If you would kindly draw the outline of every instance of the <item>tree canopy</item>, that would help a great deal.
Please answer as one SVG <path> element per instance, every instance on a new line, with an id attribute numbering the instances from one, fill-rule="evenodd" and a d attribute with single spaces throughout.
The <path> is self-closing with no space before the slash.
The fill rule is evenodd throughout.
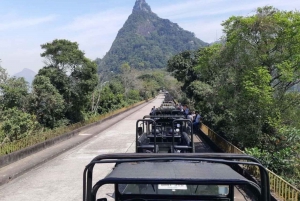
<path id="1" fill-rule="evenodd" d="M 84 119 L 84 114 L 88 111 L 90 104 L 90 97 L 94 89 L 98 83 L 97 68 L 96 64 L 84 56 L 84 52 L 78 49 L 78 44 L 75 42 L 71 42 L 67 40 L 55 40 L 52 42 L 41 45 L 42 49 L 46 50 L 40 56 L 45 57 L 46 61 L 45 60 L 46 66 L 39 71 L 38 75 L 48 77 L 52 85 L 57 89 L 61 96 L 63 96 L 66 104 L 66 115 L 68 119 L 72 122 L 76 122 Z"/>
<path id="2" fill-rule="evenodd" d="M 295 115 L 299 115 L 300 97 L 299 92 L 292 91 L 291 88 L 300 82 L 299 53 L 300 28 L 299 30 L 300 16 L 299 11 L 282 11 L 269 6 L 257 9 L 254 15 L 245 17 L 239 16 L 231 17 L 223 23 L 225 36 L 222 43 L 199 49 L 198 51 L 180 53 L 168 61 L 168 69 L 178 80 L 183 82 L 183 90 L 191 101 L 195 103 L 195 108 L 201 111 L 204 121 L 229 140 L 239 147 L 260 158 L 266 165 L 282 175 L 289 175 L 293 180 L 297 173 L 295 169 L 300 163 L 297 154 L 300 150 L 299 140 L 300 132 L 300 121 Z M 290 166 L 290 156 L 296 161 Z"/>

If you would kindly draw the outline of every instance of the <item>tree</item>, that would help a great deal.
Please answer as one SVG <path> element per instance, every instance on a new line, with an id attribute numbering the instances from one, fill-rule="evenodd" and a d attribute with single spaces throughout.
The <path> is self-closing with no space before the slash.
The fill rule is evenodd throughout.
<path id="1" fill-rule="evenodd" d="M 5 136 L 3 140 L 4 142 L 7 137 L 12 143 L 12 141 L 20 139 L 26 136 L 31 134 L 31 133 L 38 125 L 38 124 L 35 119 L 35 116 L 28 113 L 24 112 L 21 111 L 16 108 L 10 108 L 6 110 L 5 110 L 2 117 L 3 123 L 2 121 L 1 129 L 5 135 Z"/>
<path id="2" fill-rule="evenodd" d="M 8 109 L 9 108 L 17 107 L 19 109 L 23 111 L 27 111 L 27 100 L 29 87 L 28 84 L 23 77 L 19 78 L 14 77 L 10 78 L 9 78 L 4 82 L 0 84 L 1 94 L 2 92 L 2 97 L 1 101 L 3 106 Z"/>
<path id="3" fill-rule="evenodd" d="M 297 28 L 300 21 L 300 15 L 298 11 L 280 11 L 270 6 L 258 8 L 255 15 L 247 17 L 232 17 L 223 23 L 225 34 L 226 32 L 227 43 L 226 47 L 233 57 L 231 60 L 239 61 L 238 63 L 240 70 L 253 68 L 261 66 L 265 68 L 273 78 L 270 80 L 270 84 L 275 90 L 276 97 L 284 96 L 285 92 L 294 85 L 300 82 L 299 54 L 300 50 L 299 46 L 300 38 L 300 30 Z"/>
<path id="4" fill-rule="evenodd" d="M 41 124 L 52 129 L 55 127 L 61 126 L 63 123 L 65 112 L 65 103 L 62 95 L 60 95 L 58 91 L 51 83 L 49 78 L 44 76 L 39 75 L 34 78 L 33 84 L 33 89 L 31 99 L 31 111 L 35 114 L 38 121 Z"/>
<path id="5" fill-rule="evenodd" d="M 6 69 L 5 69 L 0 66 L 0 86 L 4 86 L 6 83 L 9 77 L 8 73 L 7 73 Z M 1 114 L 4 107 L 4 102 L 3 91 L 1 87 L 0 88 L 0 110 Z"/>
<path id="6" fill-rule="evenodd" d="M 172 73 L 173 76 L 178 80 L 184 83 L 182 87 L 182 90 L 186 91 L 185 90 L 191 82 L 197 79 L 197 75 L 194 70 L 193 67 L 198 63 L 197 58 L 197 52 L 195 51 L 185 51 L 171 58 L 168 62 L 167 70 Z"/>
<path id="7" fill-rule="evenodd" d="M 50 43 L 43 44 L 42 43 L 41 48 L 45 50 L 41 55 L 41 56 L 45 58 L 45 63 L 47 67 L 54 67 L 61 70 L 65 72 L 69 71 L 69 72 L 74 70 L 78 66 L 82 65 L 85 58 L 83 52 L 78 49 L 78 45 L 76 42 L 72 42 L 64 39 L 60 39 L 60 40 L 56 39 Z"/>
<path id="8" fill-rule="evenodd" d="M 101 114 L 109 112 L 109 111 L 117 109 L 126 105 L 126 102 L 124 101 L 124 97 L 123 93 L 114 93 L 111 87 L 111 85 L 114 83 L 109 83 L 109 85 L 104 86 L 103 90 L 101 92 L 100 99 L 98 107 L 98 113 Z"/>
<path id="9" fill-rule="evenodd" d="M 44 76 L 49 78 L 51 83 L 58 91 L 64 98 L 64 99 L 69 106 L 71 103 L 71 88 L 70 84 L 71 82 L 70 78 L 67 74 L 66 72 L 57 68 L 49 66 L 48 66 L 39 70 L 37 76 Z"/>
<path id="10" fill-rule="evenodd" d="M 202 114 L 205 123 L 209 123 L 214 129 L 241 149 L 245 149 L 259 157 L 262 161 L 275 171 L 285 176 L 287 171 L 291 177 L 299 176 L 299 149 L 300 145 L 298 141 L 299 137 L 300 122 L 298 116 L 300 112 L 300 99 L 299 92 L 292 92 L 291 88 L 300 82 L 300 47 L 300 30 L 298 26 L 300 22 L 300 13 L 296 11 L 280 11 L 272 7 L 257 8 L 256 14 L 246 17 L 234 16 L 223 22 L 225 37 L 223 44 L 200 49 L 196 52 L 184 52 L 172 58 L 168 63 L 168 68 L 179 81 L 183 81 L 183 89 L 188 98 L 195 100 L 197 106 L 205 114 Z M 290 165 L 291 160 L 297 161 Z"/>
<path id="11" fill-rule="evenodd" d="M 232 17 L 223 23 L 224 29 L 226 36 L 226 44 L 224 50 L 224 57 L 228 67 L 234 71 L 235 94 L 238 94 L 235 104 L 240 106 L 235 111 L 234 129 L 230 129 L 231 133 L 245 133 L 238 138 L 250 144 L 243 146 L 249 146 L 260 145 L 255 142 L 264 142 L 258 138 L 257 141 L 247 140 L 246 136 L 253 136 L 254 132 L 257 138 L 262 135 L 265 127 L 274 127 L 268 131 L 275 131 L 268 135 L 276 135 L 276 131 L 282 122 L 281 113 L 284 113 L 282 105 L 285 101 L 289 89 L 300 81 L 299 55 L 300 51 L 299 45 L 300 39 L 300 32 L 297 27 L 300 21 L 300 14 L 296 11 L 294 12 L 280 11 L 272 7 L 258 8 L 255 15 L 247 17 Z M 247 122 L 249 126 L 245 127 L 243 122 Z M 244 129 L 249 127 L 249 131 Z M 290 107 L 296 106 L 291 104 Z"/>
<path id="12" fill-rule="evenodd" d="M 152 81 L 144 81 L 143 84 L 144 92 L 146 100 L 147 99 L 151 97 L 155 97 L 154 96 L 156 93 L 160 88 L 156 81 L 154 80 L 150 80 Z"/>
<path id="13" fill-rule="evenodd" d="M 161 88 L 167 90 L 172 97 L 177 101 L 182 99 L 183 94 L 181 90 L 182 84 L 181 82 L 177 81 L 174 77 L 169 74 L 165 74 L 167 75 L 164 75 L 164 83 L 165 83 L 163 87 Z"/>
<path id="14" fill-rule="evenodd" d="M 84 52 L 78 49 L 78 44 L 75 42 L 71 42 L 67 40 L 55 40 L 52 42 L 41 45 L 42 49 L 46 50 L 40 55 L 45 58 L 45 62 L 46 66 L 43 69 L 39 71 L 39 75 L 43 75 L 49 77 L 52 85 L 55 86 L 64 99 L 67 104 L 66 117 L 72 122 L 77 122 L 85 119 L 85 115 L 89 112 L 91 103 L 91 95 L 98 83 L 97 68 L 96 64 L 84 56 Z"/>
<path id="15" fill-rule="evenodd" d="M 97 67 L 95 63 L 86 58 L 83 65 L 78 67 L 72 72 L 70 76 L 71 80 L 71 96 L 73 108 L 69 111 L 70 116 L 73 117 L 75 121 L 79 121 L 84 119 L 85 118 L 84 114 L 89 112 L 89 107 L 91 103 L 91 99 L 92 93 L 97 85 L 98 83 Z"/>
<path id="16" fill-rule="evenodd" d="M 110 82 L 108 81 L 104 82 L 100 82 L 100 79 L 99 82 L 97 86 L 94 90 L 92 94 L 91 106 L 91 110 L 92 114 L 96 115 L 98 111 L 99 107 L 99 102 L 101 97 L 101 93 L 103 89 L 104 86 L 108 83 Z"/>
<path id="17" fill-rule="evenodd" d="M 126 100 L 128 96 L 128 92 L 132 87 L 134 79 L 134 75 L 132 70 L 131 69 L 131 68 L 128 63 L 123 63 L 121 67 L 121 74 L 122 72 L 121 76 L 122 80 L 125 90 L 125 96 Z"/>
<path id="18" fill-rule="evenodd" d="M 219 67 L 219 57 L 221 46 L 219 45 L 215 45 L 203 48 L 193 52 L 189 51 L 180 53 L 168 61 L 168 71 L 172 73 L 175 77 L 179 81 L 183 83 L 182 90 L 190 101 L 192 107 L 201 112 L 204 117 L 205 121 L 211 125 L 214 123 L 216 124 L 219 122 L 214 122 L 220 118 L 216 118 L 217 114 L 215 113 L 220 113 L 219 108 L 219 105 L 223 103 L 217 98 L 217 91 L 223 85 L 220 82 L 220 76 L 224 71 L 220 65 Z"/>
<path id="19" fill-rule="evenodd" d="M 3 84 L 8 80 L 9 76 L 6 69 L 2 68 L 0 64 L 0 84 Z"/>

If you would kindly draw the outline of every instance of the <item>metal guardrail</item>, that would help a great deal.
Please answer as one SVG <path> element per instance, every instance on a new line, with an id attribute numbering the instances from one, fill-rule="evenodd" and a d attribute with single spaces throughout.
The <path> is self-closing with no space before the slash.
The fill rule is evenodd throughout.
<path id="1" fill-rule="evenodd" d="M 295 187 L 273 172 L 267 169 L 269 175 L 270 181 L 270 188 L 272 192 L 278 200 L 289 201 L 299 201 L 300 199 L 300 190 Z M 204 134 L 208 136 L 213 143 L 217 145 L 220 149 L 227 153 L 232 153 L 245 154 L 244 152 L 223 138 L 208 127 L 206 125 L 202 124 L 201 123 L 200 129 Z M 254 176 L 258 176 L 257 174 L 257 170 L 255 169 L 246 169 Z"/>
<path id="2" fill-rule="evenodd" d="M 93 117 L 88 120 L 83 122 L 79 122 L 68 126 L 59 128 L 52 130 L 46 131 L 48 132 L 36 133 L 38 134 L 28 136 L 20 140 L 0 145 L 0 156 L 8 154 L 28 147 L 40 143 L 44 142 L 47 140 L 52 139 L 65 133 L 70 132 L 74 130 L 84 126 L 104 119 L 111 116 L 125 111 L 145 102 L 146 101 L 142 101 L 123 108 L 104 114 Z"/>

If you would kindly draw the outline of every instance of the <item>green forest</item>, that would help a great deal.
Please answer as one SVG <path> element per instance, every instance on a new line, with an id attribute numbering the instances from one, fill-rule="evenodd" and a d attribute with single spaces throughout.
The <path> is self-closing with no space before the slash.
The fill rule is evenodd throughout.
<path id="1" fill-rule="evenodd" d="M 173 57 L 168 63 L 168 71 L 173 73 L 174 77 L 182 82 L 182 88 L 187 102 L 197 110 L 201 111 L 204 123 L 245 152 L 256 157 L 262 161 L 264 165 L 300 188 L 300 97 L 299 91 L 292 90 L 300 81 L 300 33 L 299 29 L 300 15 L 299 11 L 280 11 L 272 7 L 258 8 L 254 15 L 246 17 L 234 16 L 223 22 L 224 36 L 220 44 L 216 44 L 194 51 L 185 51 Z"/>
<path id="2" fill-rule="evenodd" d="M 125 60 L 116 60 L 111 57 L 108 63 L 114 62 L 114 72 L 99 74 L 98 64 L 103 62 L 99 59 L 93 61 L 88 59 L 79 47 L 78 43 L 63 39 L 57 39 L 41 45 L 43 52 L 41 56 L 44 60 L 45 66 L 39 70 L 31 86 L 23 78 L 9 77 L 4 65 L 0 70 L 0 146 L 58 128 L 63 127 L 87 120 L 91 118 L 132 104 L 156 96 L 160 89 L 164 89 L 171 93 L 179 102 L 188 104 L 192 109 L 200 111 L 204 123 L 226 139 L 247 153 L 261 160 L 264 165 L 299 188 L 300 184 L 300 97 L 299 90 L 300 74 L 300 13 L 296 11 L 281 11 L 269 6 L 257 9 L 256 13 L 247 17 L 233 16 L 222 23 L 224 35 L 221 42 L 195 50 L 184 51 L 172 57 L 160 53 L 170 51 L 158 50 L 153 42 L 152 48 L 142 52 L 141 58 L 131 57 L 132 61 L 126 59 L 131 50 L 119 52 L 120 47 L 113 47 L 114 54 L 121 56 Z M 161 33 L 157 30 L 150 35 L 147 42 L 157 41 Z M 161 67 L 161 61 L 169 57 L 166 68 L 153 70 L 148 68 Z M 149 54 L 156 54 L 157 61 L 147 60 Z M 159 39 L 159 43 L 166 43 L 172 43 L 172 40 Z M 165 32 L 164 25 L 160 24 L 158 30 Z M 142 45 L 145 39 L 141 38 L 136 44 Z M 131 65 L 134 61 L 139 63 L 139 66 Z M 129 26 L 134 25 L 129 18 Z"/>
<path id="3" fill-rule="evenodd" d="M 156 96 L 161 87 L 168 88 L 172 91 L 171 86 L 178 86 L 177 81 L 166 72 L 158 70 L 156 71 L 138 71 L 132 68 L 126 63 L 120 66 L 120 74 L 111 75 L 108 82 L 102 76 L 97 74 L 97 64 L 84 56 L 83 51 L 79 50 L 77 42 L 72 42 L 62 39 L 41 45 L 43 52 L 40 56 L 44 58 L 45 66 L 39 70 L 31 86 L 22 78 L 10 77 L 7 73 L 5 68 L 0 67 L 0 89 L 1 93 L 0 100 L 0 147 L 6 143 L 17 141 L 30 136 L 38 135 L 42 132 L 84 121 L 88 119 L 132 104 Z"/>

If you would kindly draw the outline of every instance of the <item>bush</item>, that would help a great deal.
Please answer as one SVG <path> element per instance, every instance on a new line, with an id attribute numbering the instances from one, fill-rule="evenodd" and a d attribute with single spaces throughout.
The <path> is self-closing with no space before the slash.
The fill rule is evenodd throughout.
<path id="1" fill-rule="evenodd" d="M 3 112 L 3 123 L 2 121 L 1 129 L 4 134 L 5 135 L 2 135 L 3 139 L 1 140 L 8 139 L 12 142 L 12 141 L 20 139 L 26 136 L 31 134 L 38 126 L 39 125 L 37 121 L 36 120 L 35 116 L 21 111 L 16 108 L 12 108 L 4 111 Z"/>

